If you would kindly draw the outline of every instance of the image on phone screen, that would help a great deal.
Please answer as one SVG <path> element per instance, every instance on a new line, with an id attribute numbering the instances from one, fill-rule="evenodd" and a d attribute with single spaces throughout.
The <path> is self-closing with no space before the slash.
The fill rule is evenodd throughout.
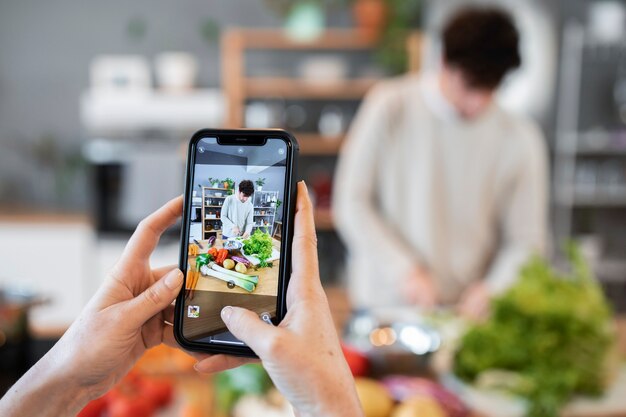
<path id="1" fill-rule="evenodd" d="M 286 187 L 287 145 L 284 140 L 268 138 L 264 145 L 221 145 L 216 138 L 207 137 L 199 140 L 196 146 L 193 166 L 190 171 L 192 182 L 190 212 L 188 216 L 187 263 L 182 332 L 186 339 L 193 342 L 244 345 L 228 332 L 220 316 L 221 309 L 226 306 L 240 306 L 256 312 L 264 320 L 269 322 L 276 318 L 280 273 L 282 229 Z"/>

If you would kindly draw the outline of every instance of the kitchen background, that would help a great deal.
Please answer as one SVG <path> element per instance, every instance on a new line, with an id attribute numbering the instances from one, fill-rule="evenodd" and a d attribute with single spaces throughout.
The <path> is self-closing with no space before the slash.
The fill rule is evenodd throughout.
<path id="1" fill-rule="evenodd" d="M 342 297 L 345 249 L 334 230 L 330 207 L 334 168 L 344 134 L 365 93 L 379 78 L 432 66 L 437 55 L 436 32 L 448 10 L 466 1 L 383 0 L 389 18 L 379 26 L 381 1 L 324 0 L 297 2 L 271 0 L 183 1 L 150 0 L 94 2 L 67 0 L 49 2 L 0 0 L 0 292 L 0 349 L 0 393 L 62 333 L 105 277 L 139 219 L 182 190 L 185 145 L 192 132 L 202 127 L 283 127 L 296 133 L 301 143 L 301 177 L 307 180 L 315 201 L 322 278 L 331 298 L 337 297 L 339 316 L 349 310 Z M 530 114 L 540 123 L 550 149 L 552 229 L 554 243 L 577 238 L 617 315 L 626 311 L 626 2 L 614 1 L 556 0 L 543 1 L 501 1 L 516 17 L 522 36 L 524 68 L 508 81 L 499 99 L 509 108 Z M 173 228 L 152 257 L 156 265 L 176 264 L 179 232 Z M 379 40 L 367 35 L 382 29 Z"/>

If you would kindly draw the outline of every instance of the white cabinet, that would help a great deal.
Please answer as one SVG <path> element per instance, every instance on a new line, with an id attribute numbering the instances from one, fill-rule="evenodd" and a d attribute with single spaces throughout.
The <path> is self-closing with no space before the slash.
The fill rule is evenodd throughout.
<path id="1" fill-rule="evenodd" d="M 0 219 L 0 286 L 19 290 L 32 291 L 51 300 L 48 304 L 34 308 L 31 315 L 31 324 L 40 329 L 61 329 L 68 326 L 76 317 L 86 302 L 99 285 L 98 273 L 93 266 L 95 237 L 89 222 L 39 222 L 5 221 Z"/>

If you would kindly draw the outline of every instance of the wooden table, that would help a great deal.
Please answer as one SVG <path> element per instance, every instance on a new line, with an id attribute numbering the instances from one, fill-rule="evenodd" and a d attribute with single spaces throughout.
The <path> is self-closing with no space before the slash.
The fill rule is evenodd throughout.
<path id="1" fill-rule="evenodd" d="M 229 288 L 226 282 L 210 276 L 206 276 L 201 274 L 195 287 L 195 291 L 212 291 L 256 295 L 265 295 L 276 296 L 278 289 L 278 278 L 279 272 L 278 261 L 272 267 L 258 268 L 255 270 L 251 268 L 246 275 L 256 275 L 259 279 L 255 290 L 251 293 L 237 286 L 233 288 Z M 196 268 L 196 260 L 197 256 L 189 256 L 188 261 L 189 265 L 188 274 Z M 199 252 L 206 253 L 208 249 L 207 241 L 199 241 L 205 249 Z M 280 251 L 280 242 L 272 238 L 274 248 Z M 223 248 L 221 239 L 217 239 L 214 246 L 219 249 Z M 189 285 L 189 278 L 186 283 Z M 237 255 L 243 257 L 241 253 Z"/>
<path id="2" fill-rule="evenodd" d="M 226 282 L 213 277 L 200 275 L 192 298 L 185 299 L 185 316 L 190 306 L 199 308 L 200 316 L 196 318 L 184 317 L 184 332 L 186 337 L 193 340 L 197 340 L 223 332 L 227 330 L 220 316 L 221 309 L 226 306 L 233 305 L 244 307 L 257 313 L 269 313 L 272 318 L 276 315 L 279 269 L 277 261 L 273 267 L 259 268 L 255 271 L 251 270 L 248 275 L 258 275 L 259 282 L 254 292 L 249 292 L 239 287 L 229 288 Z M 190 271 L 195 269 L 197 256 L 190 256 L 187 280 L 188 284 Z M 206 253 L 208 249 L 207 241 L 200 241 L 204 249 L 200 249 L 200 253 Z M 280 250 L 280 241 L 273 239 L 273 244 L 276 249 Z M 215 245 L 218 249 L 222 247 L 222 240 L 218 239 Z"/>

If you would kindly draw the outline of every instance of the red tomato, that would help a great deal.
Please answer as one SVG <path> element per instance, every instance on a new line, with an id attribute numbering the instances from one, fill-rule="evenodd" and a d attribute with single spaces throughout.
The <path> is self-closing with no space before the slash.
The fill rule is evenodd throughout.
<path id="1" fill-rule="evenodd" d="M 151 400 L 156 407 L 163 407 L 167 405 L 172 401 L 173 393 L 173 385 L 171 381 L 161 378 L 144 378 L 139 384 L 139 391 L 142 396 Z"/>
<path id="2" fill-rule="evenodd" d="M 151 417 L 154 412 L 154 408 L 153 403 L 149 399 L 139 396 L 122 396 L 109 403 L 108 416 L 111 417 Z"/>
<path id="3" fill-rule="evenodd" d="M 366 376 L 369 370 L 370 365 L 369 360 L 366 355 L 355 349 L 345 345 L 342 343 L 341 347 L 345 358 L 352 373 L 354 377 L 362 376 Z"/>
<path id="4" fill-rule="evenodd" d="M 106 408 L 107 404 L 106 398 L 104 396 L 97 399 L 91 401 L 78 413 L 77 417 L 100 417 Z"/>

